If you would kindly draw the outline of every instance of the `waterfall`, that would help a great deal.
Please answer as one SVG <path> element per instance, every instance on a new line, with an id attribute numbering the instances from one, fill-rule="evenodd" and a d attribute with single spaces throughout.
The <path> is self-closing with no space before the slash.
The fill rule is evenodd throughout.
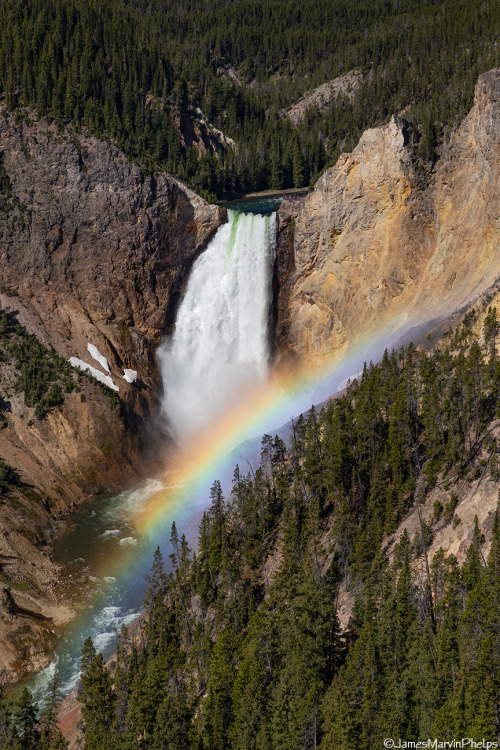
<path id="1" fill-rule="evenodd" d="M 164 340 L 158 350 L 158 358 L 163 387 L 162 407 L 173 435 L 180 440 L 204 427 L 234 403 L 242 392 L 265 379 L 269 361 L 269 316 L 271 300 L 271 281 L 274 250 L 276 215 L 267 216 L 228 210 L 228 222 L 220 227 L 206 249 L 193 266 L 178 313 L 173 334 Z"/>

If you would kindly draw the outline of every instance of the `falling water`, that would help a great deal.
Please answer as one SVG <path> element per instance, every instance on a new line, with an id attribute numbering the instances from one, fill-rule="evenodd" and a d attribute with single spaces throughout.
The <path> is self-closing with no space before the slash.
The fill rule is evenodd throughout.
<path id="1" fill-rule="evenodd" d="M 162 405 L 174 436 L 181 439 L 210 424 L 213 418 L 232 405 L 244 391 L 266 376 L 269 358 L 269 317 L 276 214 L 266 216 L 229 210 L 227 223 L 219 228 L 206 250 L 194 264 L 178 314 L 174 332 L 159 348 L 158 357 L 164 389 Z"/>

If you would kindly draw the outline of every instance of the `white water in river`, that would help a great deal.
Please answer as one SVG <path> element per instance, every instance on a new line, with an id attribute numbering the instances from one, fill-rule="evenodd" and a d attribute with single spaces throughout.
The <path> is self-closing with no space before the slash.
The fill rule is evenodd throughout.
<path id="1" fill-rule="evenodd" d="M 212 420 L 234 404 L 242 393 L 266 377 L 269 358 L 269 324 L 272 266 L 273 262 L 276 214 L 265 216 L 228 210 L 228 223 L 219 228 L 205 251 L 196 261 L 191 272 L 184 297 L 179 308 L 173 335 L 165 340 L 157 352 L 164 390 L 162 406 L 174 436 L 181 439 L 210 424 Z"/>

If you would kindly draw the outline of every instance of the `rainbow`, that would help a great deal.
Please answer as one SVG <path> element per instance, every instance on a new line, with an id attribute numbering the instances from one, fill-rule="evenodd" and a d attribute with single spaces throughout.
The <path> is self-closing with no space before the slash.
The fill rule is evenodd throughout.
<path id="1" fill-rule="evenodd" d="M 132 491 L 138 498 L 128 508 L 126 499 L 120 497 L 113 500 L 126 506 L 124 518 L 134 534 L 129 545 L 108 545 L 104 554 L 100 554 L 99 544 L 95 544 L 96 559 L 88 561 L 102 584 L 93 598 L 65 630 L 65 637 L 56 649 L 52 665 L 28 682 L 37 699 L 43 697 L 47 682 L 56 664 L 63 680 L 63 690 L 68 693 L 75 685 L 79 670 L 79 654 L 84 638 L 91 633 L 98 649 L 110 655 L 115 642 L 113 630 L 119 623 L 102 625 L 102 615 L 119 610 L 119 622 L 131 622 L 140 610 L 145 574 L 150 568 L 155 546 L 165 547 L 169 537 L 169 525 L 175 520 L 180 533 L 185 531 L 191 543 L 195 535 L 195 524 L 208 503 L 209 488 L 215 479 L 227 476 L 236 463 L 234 450 L 243 444 L 241 455 L 245 456 L 245 441 L 268 432 L 272 433 L 296 416 L 335 393 L 349 377 L 356 376 L 362 369 L 364 361 L 379 359 L 385 349 L 400 343 L 411 322 L 401 318 L 375 332 L 364 333 L 350 348 L 324 359 L 314 370 L 304 367 L 276 367 L 266 384 L 257 384 L 242 395 L 238 402 L 207 429 L 188 440 L 167 458 L 162 482 L 156 482 L 161 489 L 149 491 L 146 485 Z"/>
<path id="2" fill-rule="evenodd" d="M 381 331 L 368 342 L 368 335 L 363 336 L 349 351 L 338 352 L 327 358 L 313 370 L 302 366 L 278 367 L 265 384 L 259 383 L 242 395 L 237 404 L 206 429 L 181 446 L 168 457 L 167 468 L 169 488 L 153 493 L 137 511 L 131 521 L 139 535 L 153 535 L 159 526 L 172 519 L 177 511 L 187 511 L 186 505 L 196 504 L 200 492 L 207 496 L 209 486 L 217 477 L 217 473 L 231 458 L 231 451 L 248 439 L 276 429 L 316 403 L 333 395 L 347 377 L 358 373 L 371 352 L 374 359 L 382 354 L 382 342 L 394 341 L 397 333 L 401 336 L 406 326 L 399 320 Z"/>

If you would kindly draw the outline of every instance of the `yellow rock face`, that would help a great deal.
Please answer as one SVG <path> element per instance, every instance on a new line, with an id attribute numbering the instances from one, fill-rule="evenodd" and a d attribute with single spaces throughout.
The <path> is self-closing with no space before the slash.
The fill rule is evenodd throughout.
<path id="1" fill-rule="evenodd" d="M 366 131 L 351 154 L 342 154 L 335 166 L 324 173 L 311 193 L 303 200 L 285 200 L 280 208 L 277 271 L 280 287 L 277 309 L 277 341 L 281 353 L 292 353 L 314 364 L 360 338 L 391 324 L 408 327 L 441 317 L 484 292 L 500 274 L 500 144 L 500 68 L 479 76 L 474 106 L 448 144 L 433 175 L 425 177 L 415 169 L 407 142 L 409 135 L 405 121 L 394 118 L 387 125 Z"/>

